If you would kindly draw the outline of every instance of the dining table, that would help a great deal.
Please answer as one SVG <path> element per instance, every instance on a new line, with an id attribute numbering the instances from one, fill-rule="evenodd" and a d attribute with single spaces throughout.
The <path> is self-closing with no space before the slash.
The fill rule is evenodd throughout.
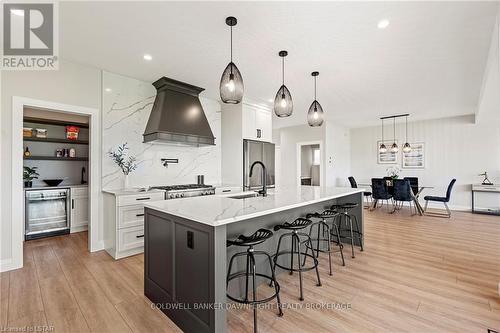
<path id="1" fill-rule="evenodd" d="M 427 189 L 432 189 L 435 187 L 431 186 L 418 186 L 418 189 L 416 193 L 412 190 L 411 193 L 417 212 L 420 216 L 424 215 L 424 209 L 420 203 L 419 201 L 419 197 L 422 192 Z M 369 183 L 364 182 L 362 183 L 358 183 L 358 186 L 361 187 L 371 188 L 373 186 Z M 374 200 L 373 202 L 372 209 L 375 209 L 377 205 L 378 201 L 379 200 Z"/>

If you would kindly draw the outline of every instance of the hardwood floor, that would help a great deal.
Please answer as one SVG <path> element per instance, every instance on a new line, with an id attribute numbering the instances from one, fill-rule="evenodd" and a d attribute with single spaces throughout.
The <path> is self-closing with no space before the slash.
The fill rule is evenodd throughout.
<path id="1" fill-rule="evenodd" d="M 357 250 L 355 259 L 350 258 L 346 247 L 346 267 L 340 266 L 340 258 L 335 256 L 334 276 L 328 276 L 326 254 L 320 257 L 322 287 L 315 287 L 315 276 L 313 270 L 304 274 L 304 302 L 298 301 L 298 275 L 280 274 L 278 278 L 282 287 L 282 302 L 287 304 L 283 318 L 276 317 L 276 308 L 259 309 L 259 330 L 265 332 L 485 332 L 490 328 L 500 331 L 500 297 L 497 292 L 500 279 L 500 218 L 496 217 L 454 212 L 452 219 L 411 216 L 407 209 L 392 215 L 384 211 L 365 212 L 365 252 Z M 180 332 L 178 328 L 157 309 L 151 308 L 150 303 L 143 295 L 143 254 L 115 261 L 106 252 L 88 253 L 86 232 L 24 243 L 25 266 L 21 269 L 0 274 L 0 327 L 20 327 L 38 325 L 53 326 L 56 332 Z M 251 332 L 253 322 L 251 309 L 230 310 L 228 317 L 228 327 L 231 332 Z M 335 303 L 344 308 L 297 308 L 297 306 L 323 306 Z M 269 288 L 264 285 L 259 288 L 259 294 L 269 293 Z"/>

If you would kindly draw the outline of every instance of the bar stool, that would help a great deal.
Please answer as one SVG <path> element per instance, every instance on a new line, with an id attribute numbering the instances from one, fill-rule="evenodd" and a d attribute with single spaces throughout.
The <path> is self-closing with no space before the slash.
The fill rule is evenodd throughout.
<path id="1" fill-rule="evenodd" d="M 310 247 L 306 242 L 306 254 L 309 249 L 316 252 L 316 257 L 319 257 L 319 252 L 328 253 L 329 259 L 329 275 L 332 275 L 331 253 L 340 252 L 342 260 L 343 266 L 345 266 L 345 262 L 343 254 L 343 245 L 341 242 L 338 228 L 336 224 L 332 222 L 332 227 L 335 228 L 335 233 L 331 233 L 330 230 L 331 229 L 327 222 L 326 223 L 327 219 L 334 219 L 340 214 L 336 211 L 332 210 L 326 210 L 322 213 L 311 213 L 306 216 L 308 219 L 315 218 L 322 220 L 311 224 L 309 231 L 309 236 L 312 242 L 317 244 L 315 248 Z M 331 250 L 331 234 L 336 235 L 336 241 L 332 241 L 338 246 L 338 250 Z M 316 226 L 317 230 L 317 234 L 316 238 L 312 238 L 313 230 Z M 320 244 L 326 244 L 326 249 L 322 249 Z"/>
<path id="2" fill-rule="evenodd" d="M 312 224 L 311 220 L 303 218 L 298 218 L 292 222 L 284 222 L 286 223 L 274 226 L 274 232 L 282 229 L 291 231 L 280 236 L 278 243 L 276 254 L 274 256 L 274 269 L 276 266 L 289 271 L 290 276 L 295 272 L 299 272 L 300 292 L 299 300 L 303 301 L 303 289 L 302 272 L 308 271 L 314 269 L 316 270 L 317 279 L 318 281 L 317 286 L 321 286 L 321 283 L 318 268 L 318 261 L 312 250 L 312 255 L 301 251 L 301 244 L 305 242 L 307 244 L 313 249 L 312 241 L 308 234 L 298 231 L 304 229 Z M 280 251 L 282 239 L 286 237 L 291 237 L 292 240 L 291 251 Z M 279 256 L 290 254 L 290 266 L 288 267 L 277 263 Z M 305 267 L 305 260 L 307 257 L 312 258 L 313 262 L 313 266 Z M 297 255 L 297 262 L 298 268 L 295 268 L 294 263 L 294 255 Z M 304 256 L 304 264 L 301 263 L 301 255 Z M 305 238 L 305 241 L 301 241 L 300 237 Z"/>
<path id="3" fill-rule="evenodd" d="M 363 244 L 362 237 L 363 235 L 359 228 L 357 217 L 353 214 L 348 212 L 359 205 L 356 203 L 345 203 L 343 204 L 336 204 L 331 206 L 331 210 L 336 210 L 340 213 L 334 220 L 334 224 L 337 225 L 337 221 L 339 221 L 338 227 L 339 237 L 341 238 L 350 240 L 352 253 L 352 258 L 355 258 L 354 249 L 354 238 L 356 237 L 360 244 L 360 250 L 363 251 Z M 343 236 L 341 232 L 349 232 L 350 236 Z M 342 220 L 346 221 L 345 222 L 345 228 L 342 227 Z M 353 220 L 354 221 L 355 231 L 353 228 Z M 335 236 L 335 234 L 331 234 Z"/>
<path id="4" fill-rule="evenodd" d="M 233 301 L 243 304 L 250 304 L 253 306 L 254 322 L 254 332 L 257 332 L 257 304 L 267 303 L 276 297 L 279 311 L 279 316 L 283 316 L 282 307 L 279 295 L 280 287 L 275 277 L 275 272 L 271 256 L 266 251 L 255 251 L 254 246 L 263 242 L 273 236 L 272 231 L 265 229 L 260 229 L 250 236 L 239 235 L 237 239 L 227 241 L 228 248 L 230 245 L 248 247 L 247 251 L 234 254 L 231 258 L 229 263 L 229 267 L 227 275 L 227 281 L 226 288 L 228 288 L 230 281 L 237 278 L 244 277 L 246 281 L 245 286 L 245 295 L 243 299 L 232 296 L 227 291 L 227 297 Z M 256 290 L 256 277 L 258 276 L 270 281 L 271 284 L 274 284 L 275 293 L 268 297 L 263 299 L 257 299 Z M 256 267 L 255 256 L 261 255 L 267 258 L 271 271 L 271 276 L 256 272 Z M 246 269 L 247 270 L 231 274 L 232 267 L 234 259 L 245 255 L 246 259 Z M 248 295 L 249 287 L 249 278 L 252 277 L 253 295 L 250 301 Z"/>

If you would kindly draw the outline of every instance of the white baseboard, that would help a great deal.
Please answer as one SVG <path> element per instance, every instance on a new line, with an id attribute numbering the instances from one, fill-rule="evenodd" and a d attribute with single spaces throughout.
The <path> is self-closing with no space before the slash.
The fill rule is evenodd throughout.
<path id="1" fill-rule="evenodd" d="M 4 272 L 20 268 L 22 268 L 22 266 L 18 266 L 13 262 L 12 258 L 8 258 L 10 259 L 6 259 L 0 260 L 0 272 Z"/>
<path id="2" fill-rule="evenodd" d="M 88 225 L 80 225 L 82 226 L 72 227 L 70 229 L 70 233 L 74 233 L 86 231 L 88 230 Z"/>

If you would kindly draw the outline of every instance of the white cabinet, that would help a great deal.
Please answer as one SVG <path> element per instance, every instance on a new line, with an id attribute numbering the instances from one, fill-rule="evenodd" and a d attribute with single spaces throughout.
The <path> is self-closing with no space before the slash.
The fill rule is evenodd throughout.
<path id="1" fill-rule="evenodd" d="M 118 259 L 144 252 L 144 203 L 154 201 L 165 200 L 165 195 L 164 191 L 152 191 L 139 194 L 119 194 L 108 192 L 103 193 L 104 211 L 104 245 L 105 249 L 114 259 Z"/>
<path id="2" fill-rule="evenodd" d="M 88 229 L 89 212 L 88 195 L 88 187 L 73 187 L 70 189 L 71 197 L 71 202 L 70 225 L 70 233 L 84 231 Z"/>
<path id="3" fill-rule="evenodd" d="M 249 139 L 262 141 L 271 142 L 272 138 L 272 115 L 270 110 L 266 109 L 256 106 L 248 104 L 243 104 L 242 111 L 242 137 L 245 139 Z"/>

